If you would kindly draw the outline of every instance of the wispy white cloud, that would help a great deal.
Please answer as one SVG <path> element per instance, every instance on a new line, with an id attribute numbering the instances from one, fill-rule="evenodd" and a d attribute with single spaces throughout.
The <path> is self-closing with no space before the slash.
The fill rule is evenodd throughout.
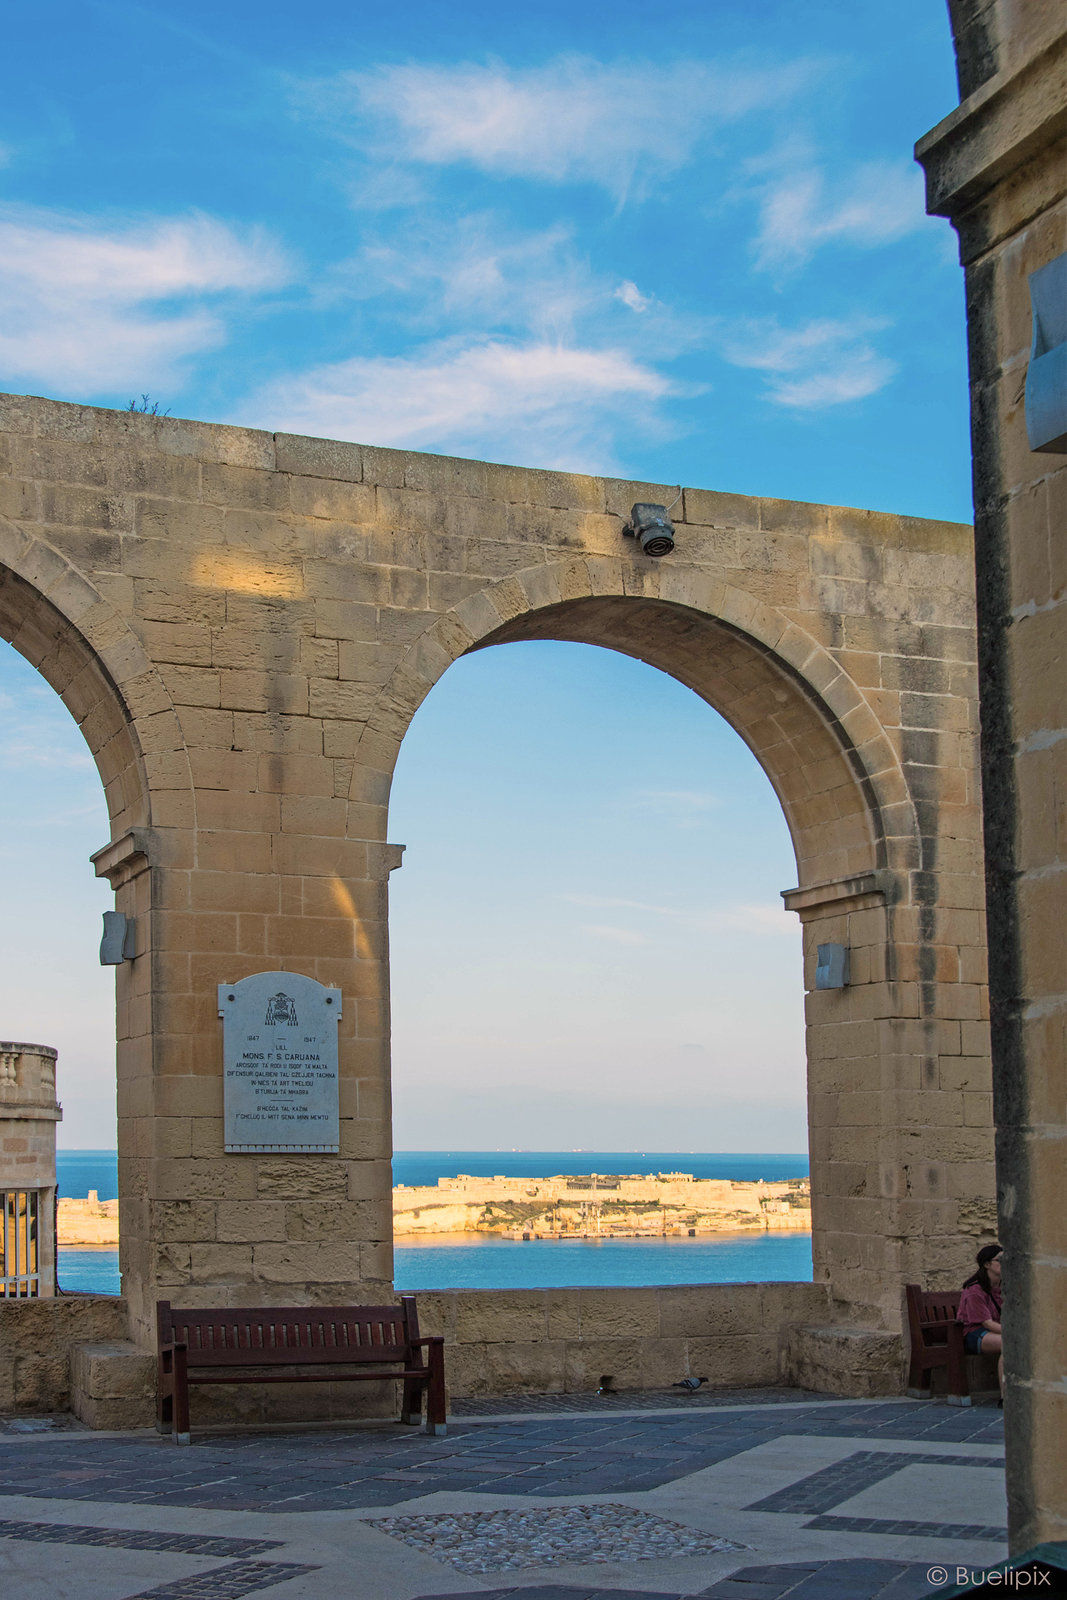
<path id="1" fill-rule="evenodd" d="M 733 365 L 766 373 L 768 397 L 775 403 L 794 410 L 819 409 L 865 398 L 884 388 L 896 374 L 897 364 L 876 351 L 868 336 L 884 325 L 874 319 L 863 317 L 850 320 L 818 319 L 791 330 L 770 319 L 752 320 L 737 324 L 723 345 L 723 356 Z"/>
<path id="2" fill-rule="evenodd" d="M 635 912 L 650 918 L 658 918 L 706 934 L 733 932 L 778 936 L 796 936 L 797 925 L 793 917 L 779 904 L 738 903 L 707 909 L 679 906 L 662 905 L 616 897 L 567 892 L 562 898 L 568 903 L 587 909 Z"/>
<path id="3" fill-rule="evenodd" d="M 93 762 L 88 750 L 79 751 L 59 742 L 54 743 L 24 734 L 17 734 L 0 744 L 0 758 L 10 772 L 29 766 L 66 770 L 79 769 L 92 769 Z"/>
<path id="4" fill-rule="evenodd" d="M 0 208 L 0 371 L 6 381 L 43 383 L 65 395 L 156 382 L 171 376 L 183 361 L 222 342 L 226 327 L 218 312 L 204 308 L 202 300 L 228 293 L 254 294 L 282 282 L 287 272 L 280 253 L 260 229 L 239 233 L 207 216 L 106 225 L 95 219 L 17 207 Z"/>
<path id="5" fill-rule="evenodd" d="M 429 345 L 409 357 L 352 358 L 272 383 L 248 400 L 243 413 L 270 427 L 405 448 L 422 448 L 482 458 L 535 460 L 569 470 L 603 470 L 613 458 L 613 426 L 618 419 L 645 412 L 647 426 L 655 425 L 654 404 L 673 392 L 671 381 L 621 350 L 490 339 Z"/>
<path id="6" fill-rule="evenodd" d="M 693 61 L 658 64 L 611 63 L 569 54 L 538 67 L 512 68 L 500 63 L 416 64 L 390 65 L 366 72 L 348 72 L 299 86 L 297 101 L 330 118 L 338 134 L 396 159 L 434 166 L 468 164 L 494 176 L 527 178 L 553 183 L 592 181 L 620 197 L 687 163 L 708 131 L 758 110 L 779 106 L 817 74 L 812 62 L 795 62 L 761 69 Z"/>
<path id="7" fill-rule="evenodd" d="M 586 893 L 570 892 L 562 896 L 567 903 L 592 909 L 616 910 L 621 909 L 638 911 L 663 916 L 668 916 L 674 914 L 669 907 L 622 897 L 604 896 Z"/>
<path id="8" fill-rule="evenodd" d="M 606 942 L 632 947 L 646 945 L 650 942 L 647 936 L 636 930 L 610 925 L 586 925 L 582 931 Z"/>
<path id="9" fill-rule="evenodd" d="M 668 810 L 678 815 L 690 817 L 716 808 L 722 804 L 720 798 L 711 791 L 647 789 L 638 791 L 633 797 L 633 804 L 645 809 Z"/>
<path id="10" fill-rule="evenodd" d="M 539 230 L 519 230 L 497 213 L 481 213 L 433 218 L 428 207 L 407 222 L 370 238 L 357 255 L 333 270 L 327 291 L 362 298 L 398 297 L 402 302 L 401 317 L 422 323 L 462 325 L 473 322 L 483 329 L 506 326 L 558 337 L 571 331 L 579 318 L 613 302 L 610 285 L 599 280 L 574 250 L 570 229 L 560 226 Z"/>
<path id="11" fill-rule="evenodd" d="M 412 215 L 370 233 L 359 252 L 336 266 L 318 290 L 324 299 L 375 300 L 378 315 L 392 315 L 406 328 L 477 332 L 484 337 L 501 330 L 511 337 L 569 343 L 620 344 L 635 354 L 659 360 L 665 350 L 675 354 L 707 340 L 711 320 L 703 313 L 677 312 L 633 284 L 596 270 L 576 243 L 574 226 L 561 224 L 541 229 L 522 228 L 500 211 L 460 214 L 427 204 Z"/>
<path id="12" fill-rule="evenodd" d="M 757 265 L 764 269 L 790 269 L 804 264 L 822 245 L 842 242 L 854 247 L 871 248 L 890 243 L 929 223 L 925 215 L 922 177 L 915 165 L 877 161 L 856 166 L 832 182 L 817 165 L 794 166 L 765 185 L 760 206 L 760 225 L 755 247 Z"/>
<path id="13" fill-rule="evenodd" d="M 644 313 L 648 311 L 653 302 L 651 298 L 642 294 L 635 283 L 630 280 L 625 280 L 614 292 L 615 298 L 635 312 Z"/>

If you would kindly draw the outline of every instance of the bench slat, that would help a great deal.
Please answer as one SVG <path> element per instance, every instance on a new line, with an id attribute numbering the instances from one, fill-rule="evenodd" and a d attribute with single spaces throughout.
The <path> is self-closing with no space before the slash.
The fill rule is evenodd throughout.
<path id="1" fill-rule="evenodd" d="M 251 1354 L 264 1364 L 283 1364 L 293 1362 L 336 1362 L 339 1357 L 352 1362 L 402 1360 L 408 1347 L 408 1333 L 402 1307 L 312 1308 L 295 1313 L 292 1309 L 236 1308 L 225 1311 L 174 1311 L 160 1331 L 162 1341 L 185 1343 L 189 1367 L 207 1365 L 230 1366 L 246 1365 Z"/>

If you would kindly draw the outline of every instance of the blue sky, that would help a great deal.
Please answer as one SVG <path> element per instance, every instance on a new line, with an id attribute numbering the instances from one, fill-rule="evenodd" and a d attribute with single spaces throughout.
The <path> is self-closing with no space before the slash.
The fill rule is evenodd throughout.
<path id="1" fill-rule="evenodd" d="M 611 3 L 339 5 L 39 3 L 6 19 L 6 79 L 0 103 L 0 388 L 118 407 L 145 393 L 173 414 L 501 460 L 967 520 L 970 507 L 962 282 L 948 225 L 926 217 L 911 145 L 957 101 L 947 15 L 929 0 L 868 0 Z M 627 1114 L 605 1143 L 642 1143 L 649 1103 L 618 1090 L 622 1043 L 643 1059 L 689 994 L 693 1024 L 665 1041 L 655 1068 L 693 1087 L 669 1050 L 710 1044 L 718 991 L 700 977 L 738 958 L 720 998 L 759 1012 L 770 1030 L 748 1065 L 800 1072 L 799 987 L 779 934 L 700 924 L 700 902 L 768 908 L 793 875 L 774 798 L 729 734 L 694 696 L 621 658 L 533 645 L 491 653 L 453 669 L 428 701 L 402 754 L 392 836 L 410 847 L 396 895 L 398 1070 L 418 1082 L 443 1036 L 455 1093 L 490 1107 L 493 1043 L 460 1045 L 473 1005 L 488 1019 L 517 1005 L 514 971 L 439 937 L 476 876 L 499 910 L 499 947 L 523 949 L 549 991 L 573 971 L 566 1012 L 588 1058 L 599 1017 L 630 1017 L 603 1070 Z M 71 861 L 104 842 L 94 776 L 18 662 L 0 665 L 0 746 L 43 774 L 44 792 L 32 804 L 23 779 L 1 799 L 5 857 L 25 853 L 14 822 L 62 813 L 49 838 L 81 831 Z M 612 794 L 710 796 L 678 823 L 685 862 L 671 910 L 649 911 L 605 934 L 561 955 L 572 928 L 617 924 L 567 894 L 665 907 L 656 876 L 631 895 L 617 885 L 647 871 L 640 820 L 612 811 Z M 457 729 L 507 703 L 522 705 L 528 752 L 498 763 L 491 742 L 451 770 L 441 755 Z M 521 815 L 524 851 L 548 819 L 533 880 L 516 876 L 515 834 L 504 825 L 488 876 L 461 795 L 477 770 L 485 820 Z M 99 972 L 86 971 L 72 990 L 72 1008 L 104 1030 L 85 1083 L 106 1075 L 110 1025 Z M 33 1035 L 48 1038 L 68 1022 L 22 984 L 4 1004 Z M 426 927 L 439 929 L 431 991 L 443 1006 L 434 1028 L 414 1024 L 417 971 L 430 965 Z M 472 1144 L 532 1143 L 491 1129 L 532 1114 L 520 1096 L 483 1118 Z M 707 1148 L 801 1145 L 804 1118 L 794 1095 L 790 1136 L 701 1137 Z M 566 688 L 587 672 L 600 726 L 617 726 L 618 750 L 589 738 L 588 706 Z M 641 962 L 663 963 L 647 989 L 647 1038 L 628 1011 Z M 562 1059 L 549 1015 L 524 1042 L 540 1061 Z M 61 926 L 108 903 L 91 880 Z M 427 1143 L 412 1123 L 401 1090 L 398 1142 Z M 561 842 L 558 816 L 601 819 Z M 751 967 L 769 973 L 761 996 L 740 975 Z M 645 703 L 670 738 L 647 740 Z M 467 989 L 473 963 L 494 981 Z"/>

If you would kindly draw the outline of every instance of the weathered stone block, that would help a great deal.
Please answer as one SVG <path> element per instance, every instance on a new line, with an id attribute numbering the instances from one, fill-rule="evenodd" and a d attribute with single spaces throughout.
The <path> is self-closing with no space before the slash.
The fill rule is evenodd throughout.
<path id="1" fill-rule="evenodd" d="M 900 1335 L 873 1328 L 795 1325 L 783 1330 L 781 1349 L 781 1369 L 784 1382 L 824 1393 L 861 1398 L 902 1393 L 904 1385 L 904 1341 Z"/>

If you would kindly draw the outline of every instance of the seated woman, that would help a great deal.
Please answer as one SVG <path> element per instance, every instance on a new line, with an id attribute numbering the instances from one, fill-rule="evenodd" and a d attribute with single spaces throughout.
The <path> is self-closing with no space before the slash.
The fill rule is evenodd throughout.
<path id="1" fill-rule="evenodd" d="M 956 1320 L 964 1326 L 964 1346 L 969 1353 L 994 1354 L 998 1355 L 998 1379 L 1003 1400 L 1003 1353 L 1001 1322 L 1002 1295 L 1001 1291 L 1002 1247 L 995 1243 L 982 1247 L 977 1254 L 977 1270 L 963 1285 Z"/>

